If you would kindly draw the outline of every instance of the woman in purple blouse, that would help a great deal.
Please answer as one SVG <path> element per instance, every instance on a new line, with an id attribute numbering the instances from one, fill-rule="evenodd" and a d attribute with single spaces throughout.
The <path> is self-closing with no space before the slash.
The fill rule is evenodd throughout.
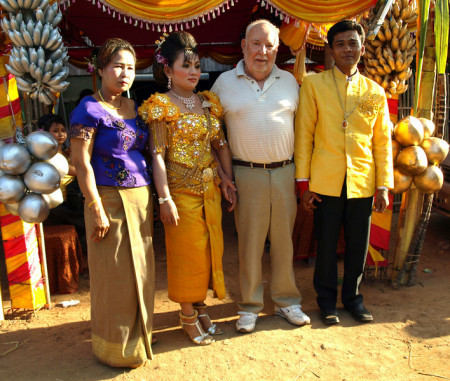
<path id="1" fill-rule="evenodd" d="M 145 157 L 148 140 L 148 130 L 145 124 L 137 115 L 137 109 L 134 100 L 122 97 L 122 93 L 130 88 L 135 78 L 135 51 L 129 43 L 120 39 L 109 39 L 101 46 L 96 59 L 96 69 L 102 81 L 101 88 L 91 96 L 84 97 L 71 115 L 70 130 L 73 163 L 76 168 L 79 183 L 85 197 L 85 217 L 88 242 L 88 257 L 90 277 L 92 342 L 94 356 L 108 365 L 119 367 L 138 367 L 152 357 L 151 344 L 154 290 L 154 261 L 152 241 L 153 221 L 152 198 L 149 186 L 150 176 Z"/>

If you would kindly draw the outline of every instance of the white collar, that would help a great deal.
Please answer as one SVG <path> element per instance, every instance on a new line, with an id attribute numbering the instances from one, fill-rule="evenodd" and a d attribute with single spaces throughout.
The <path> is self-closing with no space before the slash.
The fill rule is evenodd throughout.
<path id="1" fill-rule="evenodd" d="M 357 75 L 359 72 L 357 67 L 356 70 L 352 75 L 348 76 L 344 73 L 335 65 L 334 67 L 347 78 L 346 79 L 347 82 L 351 82 L 354 78 L 357 78 Z"/>

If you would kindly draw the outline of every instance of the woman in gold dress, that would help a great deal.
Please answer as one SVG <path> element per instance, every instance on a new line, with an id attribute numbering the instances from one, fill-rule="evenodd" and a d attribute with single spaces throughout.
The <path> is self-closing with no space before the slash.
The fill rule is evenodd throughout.
<path id="1" fill-rule="evenodd" d="M 200 63 L 195 40 L 188 32 L 176 32 L 158 42 L 153 69 L 156 82 L 169 90 L 165 94 L 155 93 L 139 107 L 139 114 L 149 124 L 151 131 L 151 144 L 154 181 L 159 198 L 161 220 L 164 224 L 167 256 L 168 288 L 169 298 L 181 305 L 180 320 L 183 328 L 194 344 L 207 345 L 215 341 L 212 335 L 224 333 L 209 319 L 204 301 L 210 284 L 218 298 L 225 298 L 225 288 L 222 268 L 223 238 L 221 223 L 221 191 L 229 203 L 229 211 L 234 208 L 236 201 L 236 189 L 231 181 L 232 175 L 231 155 L 222 130 L 220 120 L 222 108 L 216 95 L 208 91 L 193 93 L 200 78 Z M 221 168 L 221 180 L 218 175 L 218 167 L 214 154 Z"/>

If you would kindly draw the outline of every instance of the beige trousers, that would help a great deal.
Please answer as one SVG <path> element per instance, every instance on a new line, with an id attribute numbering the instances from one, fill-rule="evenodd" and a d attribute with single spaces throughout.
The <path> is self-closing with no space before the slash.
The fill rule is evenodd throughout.
<path id="1" fill-rule="evenodd" d="M 236 224 L 238 233 L 240 285 L 242 297 L 239 308 L 244 311 L 256 313 L 260 312 L 263 308 L 262 259 L 266 237 L 270 239 L 271 275 L 271 298 L 278 307 L 285 307 L 300 303 L 301 296 L 296 286 L 293 268 L 293 249 L 292 236 L 297 207 L 295 194 L 294 163 L 284 167 L 270 170 L 259 168 L 252 168 L 241 166 L 234 166 L 234 174 L 239 198 L 235 212 Z"/>

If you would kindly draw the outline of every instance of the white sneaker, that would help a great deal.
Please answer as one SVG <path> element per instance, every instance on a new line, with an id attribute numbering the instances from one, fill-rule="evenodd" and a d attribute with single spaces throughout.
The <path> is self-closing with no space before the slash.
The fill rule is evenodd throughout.
<path id="1" fill-rule="evenodd" d="M 258 314 L 252 313 L 251 312 L 239 311 L 238 313 L 240 316 L 238 320 L 236 322 L 236 328 L 237 332 L 245 333 L 249 333 L 253 331 L 254 331 Z"/>
<path id="2" fill-rule="evenodd" d="M 306 314 L 302 312 L 300 305 L 294 305 L 282 308 L 275 305 L 275 314 L 283 317 L 291 323 L 295 325 L 301 326 L 310 323 L 310 318 Z"/>

